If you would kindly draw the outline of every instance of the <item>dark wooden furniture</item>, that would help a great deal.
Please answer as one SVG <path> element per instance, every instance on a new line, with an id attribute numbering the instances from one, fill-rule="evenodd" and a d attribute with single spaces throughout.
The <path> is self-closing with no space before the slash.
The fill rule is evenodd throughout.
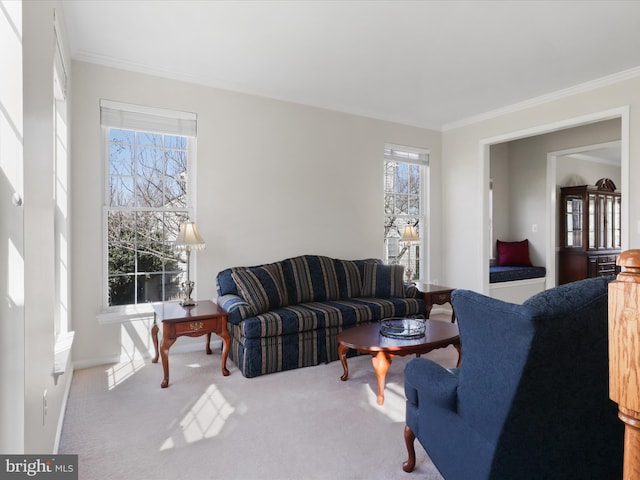
<path id="1" fill-rule="evenodd" d="M 372 323 L 347 329 L 339 333 L 336 338 L 338 345 L 338 354 L 344 370 L 341 380 L 346 381 L 348 377 L 347 353 L 350 348 L 363 353 L 370 353 L 378 384 L 377 404 L 384 404 L 384 390 L 386 374 L 394 356 L 405 356 L 411 354 L 421 355 L 436 349 L 445 347 L 453 344 L 459 353 L 458 366 L 460 362 L 460 340 L 457 326 L 446 322 L 434 320 L 426 320 L 425 333 L 423 337 L 412 339 L 399 339 L 387 337 L 380 333 L 380 323 Z"/>
<path id="2" fill-rule="evenodd" d="M 621 192 L 615 191 L 603 190 L 591 185 L 578 186 L 561 188 L 560 203 L 560 241 L 558 283 L 563 284 L 583 279 L 614 274 L 620 270 L 616 268 L 616 261 L 621 249 Z"/>
<path id="3" fill-rule="evenodd" d="M 449 287 L 431 284 L 418 284 L 417 286 L 419 291 L 423 294 L 426 305 L 426 318 L 428 319 L 431 311 L 434 305 L 441 305 L 447 303 L 452 304 L 451 300 L 451 294 L 455 289 Z M 454 323 L 456 319 L 455 312 L 452 305 L 452 313 L 451 322 Z"/>
<path id="4" fill-rule="evenodd" d="M 230 338 L 227 326 L 228 314 L 214 302 L 206 300 L 197 302 L 195 306 L 182 307 L 179 302 L 166 302 L 154 304 L 154 322 L 151 333 L 155 349 L 155 356 L 151 362 L 158 363 L 158 322 L 162 323 L 163 329 L 162 342 L 160 346 L 160 354 L 162 361 L 164 377 L 160 387 L 165 388 L 169 386 L 169 369 L 168 356 L 169 350 L 179 336 L 185 336 L 195 337 L 207 334 L 206 353 L 211 355 L 210 341 L 212 333 L 216 333 L 222 340 L 223 344 L 221 369 L 224 376 L 230 375 L 226 363 L 229 351 Z"/>

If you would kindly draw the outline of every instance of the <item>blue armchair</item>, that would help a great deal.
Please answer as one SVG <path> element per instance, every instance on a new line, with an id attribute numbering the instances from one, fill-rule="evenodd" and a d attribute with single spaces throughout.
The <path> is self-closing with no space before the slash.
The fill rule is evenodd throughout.
<path id="1" fill-rule="evenodd" d="M 515 479 L 606 480 L 622 478 L 624 428 L 617 416 L 617 407 L 608 397 L 608 349 L 607 342 L 608 284 L 614 277 L 602 277 L 571 283 L 547 290 L 530 298 L 522 305 L 511 304 L 466 290 L 454 290 L 452 300 L 458 320 L 462 347 L 462 362 L 459 369 L 448 370 L 425 358 L 417 358 L 408 363 L 405 370 L 406 414 L 405 441 L 409 456 L 402 469 L 410 473 L 415 465 L 414 439 L 418 439 L 445 480 Z"/>

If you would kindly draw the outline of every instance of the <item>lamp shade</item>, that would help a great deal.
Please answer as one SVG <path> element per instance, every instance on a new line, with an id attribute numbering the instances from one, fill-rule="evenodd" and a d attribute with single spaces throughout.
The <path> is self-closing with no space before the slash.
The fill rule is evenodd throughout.
<path id="1" fill-rule="evenodd" d="M 205 248 L 205 243 L 198 231 L 194 222 L 191 221 L 181 224 L 179 233 L 174 243 L 176 248 L 182 250 L 200 250 Z"/>
<path id="2" fill-rule="evenodd" d="M 419 237 L 413 225 L 409 224 L 404 225 L 404 230 L 402 234 L 401 239 L 403 241 L 419 241 Z"/>

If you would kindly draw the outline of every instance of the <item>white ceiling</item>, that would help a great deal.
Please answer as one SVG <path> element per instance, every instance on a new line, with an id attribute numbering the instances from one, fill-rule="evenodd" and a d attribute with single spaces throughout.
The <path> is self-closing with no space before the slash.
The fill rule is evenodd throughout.
<path id="1" fill-rule="evenodd" d="M 74 59 L 222 88 L 424 127 L 439 129 L 478 115 L 608 76 L 640 67 L 640 1 L 364 1 L 168 1 L 107 1 L 65 0 L 63 4 L 72 55 Z"/>

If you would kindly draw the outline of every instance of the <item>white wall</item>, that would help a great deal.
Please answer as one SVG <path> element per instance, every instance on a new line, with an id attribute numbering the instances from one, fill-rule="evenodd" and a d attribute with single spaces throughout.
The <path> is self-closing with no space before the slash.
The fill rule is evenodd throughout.
<path id="1" fill-rule="evenodd" d="M 595 117 L 607 117 L 603 112 L 622 111 L 628 106 L 629 117 L 640 114 L 640 78 L 630 78 L 616 83 L 551 101 L 448 129 L 443 132 L 443 202 L 444 236 L 447 240 L 443 245 L 444 268 L 446 284 L 483 291 L 488 287 L 486 280 L 485 250 L 488 234 L 484 223 L 488 206 L 485 184 L 488 180 L 488 169 L 484 162 L 484 143 L 498 143 L 502 137 L 505 141 L 548 132 L 571 125 L 585 124 Z M 637 176 L 640 169 L 640 126 L 632 123 L 628 136 L 630 160 L 628 176 L 632 179 Z M 637 225 L 640 220 L 640 192 L 632 190 L 627 194 L 628 210 L 623 210 L 623 224 Z M 640 244 L 640 231 L 631 227 L 628 231 L 629 237 L 629 249 Z M 536 220 L 542 227 L 547 220 Z M 525 224 L 533 223 L 534 219 L 528 218 Z M 584 143 L 597 143 L 590 140 Z M 468 198 L 476 199 L 471 203 Z"/>
<path id="2" fill-rule="evenodd" d="M 493 206 L 492 219 L 493 235 L 491 248 L 492 258 L 497 258 L 496 245 L 496 240 L 509 241 L 513 241 L 510 229 L 510 189 L 511 185 L 510 178 L 509 143 L 507 142 L 490 146 L 490 175 L 493 185 Z"/>
<path id="3" fill-rule="evenodd" d="M 2 46 L 4 67 L 0 91 L 2 110 L 0 117 L 0 187 L 2 202 L 0 209 L 0 243 L 5 261 L 2 262 L 0 287 L 3 297 L 0 327 L 0 378 L 3 393 L 0 397 L 0 452 L 5 453 L 53 453 L 71 374 L 62 375 L 56 384 L 52 375 L 54 364 L 54 319 L 55 301 L 54 256 L 53 135 L 53 101 L 54 9 L 60 9 L 57 1 L 4 2 L 0 14 L 0 30 L 3 36 Z M 22 196 L 22 207 L 14 206 L 12 197 L 15 192 Z M 45 416 L 43 400 L 45 390 L 47 394 L 47 411 Z"/>
<path id="4" fill-rule="evenodd" d="M 583 160 L 568 156 L 559 156 L 557 159 L 556 173 L 557 183 L 559 187 L 563 186 L 586 185 L 594 185 L 596 181 L 602 178 L 611 178 L 619 191 L 621 187 L 621 170 L 620 166 Z"/>
<path id="5" fill-rule="evenodd" d="M 120 353 L 120 330 L 118 325 L 98 325 L 95 318 L 101 309 L 102 242 L 101 229 L 103 174 L 98 100 L 105 99 L 198 113 L 197 175 L 196 196 L 198 229 L 207 243 L 206 249 L 195 253 L 197 296 L 202 299 L 216 296 L 215 276 L 226 267 L 270 262 L 301 254 L 319 254 L 348 259 L 383 256 L 382 228 L 383 210 L 382 187 L 384 143 L 391 143 L 426 148 L 431 152 L 429 200 L 432 210 L 429 249 L 429 279 L 441 278 L 440 183 L 440 136 L 438 132 L 231 92 L 74 61 L 74 87 L 72 97 L 72 207 L 74 250 L 72 301 L 75 332 L 74 361 L 85 364 L 109 359 Z"/>
<path id="6" fill-rule="evenodd" d="M 2 298 L 0 305 L 0 383 L 3 387 L 0 391 L 0 451 L 7 454 L 23 452 L 24 447 L 24 292 L 23 208 L 14 204 L 14 193 L 23 198 L 23 97 L 22 74 L 23 65 L 22 38 L 22 2 L 0 2 L 0 44 L 2 48 L 4 70 L 0 78 L 0 256 L 0 294 Z"/>

